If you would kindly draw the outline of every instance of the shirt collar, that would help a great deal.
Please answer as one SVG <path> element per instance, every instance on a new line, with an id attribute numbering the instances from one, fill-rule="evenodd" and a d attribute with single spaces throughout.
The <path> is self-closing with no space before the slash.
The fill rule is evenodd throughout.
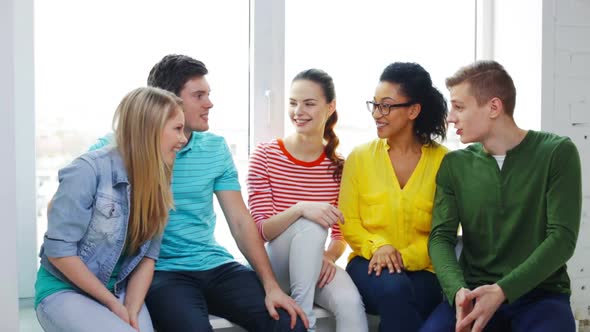
<path id="1" fill-rule="evenodd" d="M 110 153 L 112 154 L 111 162 L 112 170 L 112 177 L 113 187 L 121 183 L 129 184 L 129 182 L 125 166 L 118 149 L 114 146 Z"/>

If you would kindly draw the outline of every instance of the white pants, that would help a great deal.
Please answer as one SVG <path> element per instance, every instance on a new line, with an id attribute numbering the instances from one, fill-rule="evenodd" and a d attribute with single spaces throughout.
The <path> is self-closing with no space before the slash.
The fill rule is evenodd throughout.
<path id="1" fill-rule="evenodd" d="M 300 218 L 281 234 L 267 244 L 267 250 L 273 270 L 283 290 L 290 293 L 293 298 L 301 307 L 309 319 L 311 332 L 315 329 L 316 318 L 313 312 L 313 306 L 314 302 L 333 313 L 336 319 L 337 332 L 364 332 L 368 331 L 363 302 L 357 289 L 347 272 L 338 266 L 333 280 L 321 289 L 316 287 L 321 269 L 326 240 L 328 231 L 317 224 L 304 218 Z"/>

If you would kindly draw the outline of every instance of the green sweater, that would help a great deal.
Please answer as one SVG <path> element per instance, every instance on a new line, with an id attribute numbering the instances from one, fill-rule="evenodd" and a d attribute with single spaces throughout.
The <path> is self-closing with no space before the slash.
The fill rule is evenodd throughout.
<path id="1" fill-rule="evenodd" d="M 508 152 L 501 170 L 493 156 L 485 152 L 481 144 L 473 144 L 465 149 L 448 153 L 439 168 L 431 233 L 429 240 L 429 252 L 437 275 L 449 303 L 453 305 L 456 292 L 462 287 L 473 289 L 481 285 L 497 283 L 503 290 L 508 301 L 512 302 L 534 289 L 570 294 L 570 283 L 565 264 L 574 252 L 580 223 L 582 198 L 580 160 L 576 147 L 570 139 L 547 133 L 529 131 L 521 143 Z M 457 240 L 457 230 L 460 223 L 463 233 L 463 249 L 458 263 L 454 251 Z"/>

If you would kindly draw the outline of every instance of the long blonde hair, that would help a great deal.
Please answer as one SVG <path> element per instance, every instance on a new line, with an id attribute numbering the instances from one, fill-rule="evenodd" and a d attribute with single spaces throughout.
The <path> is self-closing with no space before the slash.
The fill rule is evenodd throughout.
<path id="1" fill-rule="evenodd" d="M 127 253 L 134 254 L 144 242 L 163 232 L 167 222 L 169 210 L 175 207 L 171 190 L 171 167 L 165 163 L 161 152 L 161 134 L 166 121 L 182 110 L 182 100 L 170 92 L 158 88 L 148 87 L 142 87 L 132 91 L 125 96 L 119 105 L 114 115 L 113 122 L 117 147 L 124 162 L 131 187 L 131 198 L 127 237 Z"/>

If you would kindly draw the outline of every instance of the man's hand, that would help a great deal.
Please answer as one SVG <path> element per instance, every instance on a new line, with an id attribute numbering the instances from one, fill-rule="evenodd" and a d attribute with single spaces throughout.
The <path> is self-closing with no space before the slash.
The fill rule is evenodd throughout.
<path id="1" fill-rule="evenodd" d="M 280 288 L 277 287 L 266 293 L 265 303 L 268 311 L 270 315 L 273 319 L 278 320 L 279 318 L 279 314 L 275 308 L 281 308 L 288 312 L 291 318 L 291 322 L 290 326 L 292 330 L 296 326 L 297 315 L 301 318 L 306 329 L 309 328 L 309 323 L 307 318 L 304 312 L 294 300 L 290 297 L 285 294 Z"/>
<path id="2" fill-rule="evenodd" d="M 465 316 L 465 314 L 461 320 L 457 319 L 456 331 L 462 331 L 466 328 L 468 328 L 473 324 L 471 331 L 476 332 L 481 332 L 503 302 L 505 301 L 506 297 L 502 289 L 496 284 L 492 285 L 484 285 L 477 288 L 465 295 L 465 300 L 471 303 L 475 303 L 470 313 Z"/>
<path id="3" fill-rule="evenodd" d="M 318 288 L 322 288 L 326 285 L 332 281 L 336 273 L 336 266 L 332 258 L 325 253 L 324 252 L 322 266 L 318 280 L 317 285 Z"/>
<path id="4" fill-rule="evenodd" d="M 465 288 L 461 288 L 455 295 L 456 317 L 456 332 L 468 332 L 471 330 L 471 326 L 464 327 L 460 329 L 459 326 L 460 322 L 462 322 L 466 316 L 472 312 L 473 308 L 473 302 L 468 300 L 468 295 L 471 291 Z"/>
<path id="5" fill-rule="evenodd" d="M 401 273 L 404 267 L 402 256 L 400 252 L 391 245 L 383 245 L 376 250 L 373 255 L 369 263 L 368 270 L 369 275 L 374 271 L 377 277 L 380 275 L 383 268 L 387 267 L 390 274 L 396 272 Z"/>

